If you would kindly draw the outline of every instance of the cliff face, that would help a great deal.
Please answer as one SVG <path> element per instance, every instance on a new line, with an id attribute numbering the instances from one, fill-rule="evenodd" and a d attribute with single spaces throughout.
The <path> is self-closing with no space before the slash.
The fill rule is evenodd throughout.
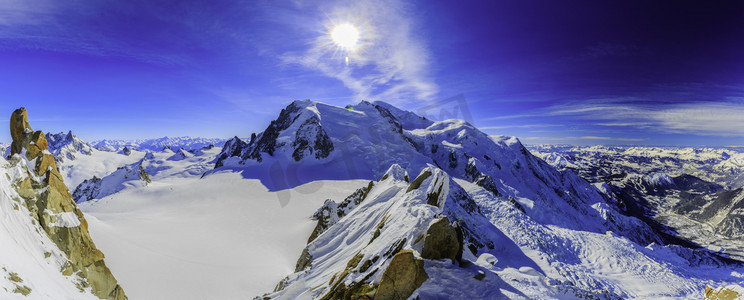
<path id="1" fill-rule="evenodd" d="M 10 128 L 12 140 L 11 149 L 11 164 L 21 164 L 25 162 L 27 174 L 15 183 L 16 190 L 24 199 L 23 203 L 31 213 L 31 217 L 41 226 L 49 237 L 68 257 L 70 264 L 63 266 L 60 271 L 66 276 L 76 274 L 83 279 L 82 287 L 91 287 L 93 294 L 102 299 L 128 299 L 105 264 L 103 253 L 97 249 L 90 236 L 87 223 L 82 213 L 75 204 L 56 166 L 54 157 L 49 151 L 47 141 L 42 131 L 33 131 L 28 122 L 26 108 L 20 108 L 13 112 L 10 122 Z"/>

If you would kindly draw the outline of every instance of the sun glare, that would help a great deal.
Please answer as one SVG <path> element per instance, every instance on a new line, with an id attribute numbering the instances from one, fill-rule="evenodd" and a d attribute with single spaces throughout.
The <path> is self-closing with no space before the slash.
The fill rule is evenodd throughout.
<path id="1" fill-rule="evenodd" d="M 356 47 L 359 40 L 359 31 L 355 26 L 348 23 L 344 23 L 336 26 L 332 29 L 331 33 L 331 37 L 334 43 L 345 50 L 349 51 L 354 49 Z"/>

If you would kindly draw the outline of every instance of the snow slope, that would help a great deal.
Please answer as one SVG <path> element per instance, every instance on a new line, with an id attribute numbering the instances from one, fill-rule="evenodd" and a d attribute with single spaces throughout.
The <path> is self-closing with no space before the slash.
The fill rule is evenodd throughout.
<path id="1" fill-rule="evenodd" d="M 296 257 L 300 254 L 314 225 L 309 216 L 328 198 L 338 199 L 367 183 L 360 181 L 318 181 L 287 191 L 290 198 L 286 206 L 281 206 L 277 192 L 270 192 L 256 180 L 246 180 L 237 173 L 217 173 L 202 179 L 195 177 L 170 177 L 155 181 L 147 187 L 130 187 L 102 199 L 81 203 L 80 208 L 86 213 L 91 233 L 97 244 L 106 254 L 107 263 L 132 299 L 251 299 L 255 296 L 273 288 L 279 280 L 294 269 Z"/>

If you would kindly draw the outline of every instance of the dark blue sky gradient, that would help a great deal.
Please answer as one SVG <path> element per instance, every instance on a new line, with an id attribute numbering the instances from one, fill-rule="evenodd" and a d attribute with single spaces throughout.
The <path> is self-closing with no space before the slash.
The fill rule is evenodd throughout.
<path id="1" fill-rule="evenodd" d="M 16 107 L 27 106 L 34 129 L 56 132 L 71 130 L 85 139 L 120 138 L 142 138 L 186 135 L 212 137 L 246 136 L 262 129 L 292 100 L 307 98 L 338 105 L 366 100 L 382 100 L 414 111 L 462 93 L 473 118 L 468 120 L 489 134 L 517 135 L 524 143 L 633 144 L 700 146 L 744 145 L 744 4 L 731 2 L 681 1 L 392 1 L 128 1 L 118 0 L 96 1 L 8 0 L 0 3 L 0 111 L 9 115 Z M 359 27 L 363 38 L 358 49 L 349 54 L 351 65 L 344 65 L 345 52 L 333 46 L 327 34 L 334 24 L 349 22 Z M 0 141 L 10 141 L 8 130 L 2 130 Z"/>

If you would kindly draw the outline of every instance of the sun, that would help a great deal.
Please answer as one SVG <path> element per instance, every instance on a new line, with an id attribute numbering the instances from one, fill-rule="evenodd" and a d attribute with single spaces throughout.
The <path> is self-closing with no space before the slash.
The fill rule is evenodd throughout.
<path id="1" fill-rule="evenodd" d="M 334 43 L 341 48 L 345 50 L 350 51 L 355 49 L 359 40 L 359 31 L 354 25 L 347 23 L 336 25 L 331 31 L 331 37 Z"/>

